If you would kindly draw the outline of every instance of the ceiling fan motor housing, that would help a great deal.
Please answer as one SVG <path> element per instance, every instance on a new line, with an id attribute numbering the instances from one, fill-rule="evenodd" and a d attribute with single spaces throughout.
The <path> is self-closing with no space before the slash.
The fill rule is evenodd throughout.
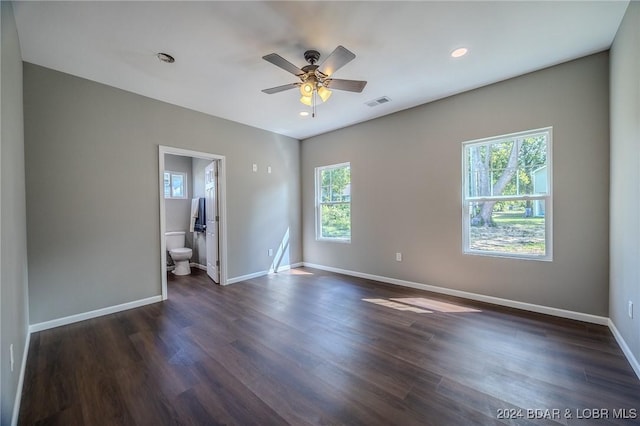
<path id="1" fill-rule="evenodd" d="M 320 57 L 320 53 L 318 51 L 314 50 L 308 50 L 304 52 L 304 57 L 307 62 L 312 65 L 314 64 L 318 61 Z"/>

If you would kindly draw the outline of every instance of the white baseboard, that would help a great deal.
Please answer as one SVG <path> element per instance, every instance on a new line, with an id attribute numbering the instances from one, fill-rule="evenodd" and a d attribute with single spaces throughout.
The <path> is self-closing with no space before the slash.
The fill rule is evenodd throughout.
<path id="1" fill-rule="evenodd" d="M 263 276 L 268 275 L 269 271 L 264 270 L 266 271 L 261 271 L 249 274 L 231 278 L 228 278 L 226 284 L 231 284 L 251 279 L 256 278 Z"/>
<path id="2" fill-rule="evenodd" d="M 11 426 L 16 426 L 18 422 L 19 415 L 21 403 L 21 398 L 24 382 L 29 349 L 30 343 L 30 339 L 31 333 L 28 331 L 26 336 L 21 368 L 18 381 L 11 422 Z"/>
<path id="3" fill-rule="evenodd" d="M 199 263 L 191 262 L 190 265 L 190 267 L 195 268 L 206 271 L 208 266 L 200 264 Z"/>
<path id="4" fill-rule="evenodd" d="M 277 271 L 269 270 L 261 271 L 241 276 L 231 278 L 227 279 L 227 284 L 231 284 L 251 279 L 256 278 L 267 275 L 271 273 L 275 273 L 284 271 L 304 266 L 304 262 L 299 262 L 289 265 L 285 265 L 278 267 Z"/>
<path id="5" fill-rule="evenodd" d="M 635 357 L 631 350 L 611 319 L 608 320 L 608 325 L 618 344 L 638 377 L 640 380 L 640 363 Z"/>
<path id="6" fill-rule="evenodd" d="M 155 303 L 162 301 L 162 295 L 147 298 L 129 302 L 113 306 L 103 308 L 83 313 L 43 322 L 33 324 L 29 326 L 29 332 L 32 333 L 45 330 L 56 327 L 90 319 L 114 313 Z"/>
<path id="7" fill-rule="evenodd" d="M 284 265 L 279 267 L 275 270 L 270 270 L 270 273 L 276 273 L 285 271 L 304 266 L 302 262 L 298 262 L 290 265 Z"/>
<path id="8" fill-rule="evenodd" d="M 602 325 L 609 325 L 609 318 L 556 308 L 533 304 L 463 291 L 397 279 L 369 274 L 337 268 L 305 262 L 303 262 L 305 266 L 318 269 L 382 282 L 407 287 L 429 291 L 483 302 L 525 310 L 559 317 L 571 319 Z"/>

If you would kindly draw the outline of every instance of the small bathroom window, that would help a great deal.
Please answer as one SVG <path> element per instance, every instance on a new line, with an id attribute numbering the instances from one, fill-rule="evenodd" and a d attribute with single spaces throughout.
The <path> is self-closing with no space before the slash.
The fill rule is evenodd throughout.
<path id="1" fill-rule="evenodd" d="M 165 171 L 164 174 L 164 197 L 168 199 L 187 199 L 187 191 L 186 184 L 187 180 L 186 173 L 179 172 Z"/>

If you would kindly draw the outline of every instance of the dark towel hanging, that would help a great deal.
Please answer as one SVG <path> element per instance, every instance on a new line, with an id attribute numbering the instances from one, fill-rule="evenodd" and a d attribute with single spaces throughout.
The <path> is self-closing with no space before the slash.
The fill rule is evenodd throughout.
<path id="1" fill-rule="evenodd" d="M 206 232 L 206 219 L 205 198 L 199 198 L 198 211 L 198 216 L 196 219 L 194 226 L 194 232 Z"/>

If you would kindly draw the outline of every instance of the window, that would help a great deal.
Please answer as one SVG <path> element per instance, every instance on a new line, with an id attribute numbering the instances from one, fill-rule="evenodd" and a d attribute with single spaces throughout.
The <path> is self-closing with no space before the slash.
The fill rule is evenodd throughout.
<path id="1" fill-rule="evenodd" d="M 164 171 L 164 197 L 169 199 L 174 198 L 183 199 L 187 198 L 187 190 L 186 185 L 187 181 L 185 173 L 178 172 Z"/>
<path id="2" fill-rule="evenodd" d="M 465 253 L 547 260 L 552 259 L 551 233 L 552 177 L 551 150 L 552 128 L 547 128 L 463 143 L 463 236 Z"/>
<path id="3" fill-rule="evenodd" d="M 321 240 L 327 240 L 345 242 L 350 242 L 351 234 L 351 192 L 350 163 L 339 164 L 316 168 L 315 190 L 316 196 L 316 239 Z"/>

